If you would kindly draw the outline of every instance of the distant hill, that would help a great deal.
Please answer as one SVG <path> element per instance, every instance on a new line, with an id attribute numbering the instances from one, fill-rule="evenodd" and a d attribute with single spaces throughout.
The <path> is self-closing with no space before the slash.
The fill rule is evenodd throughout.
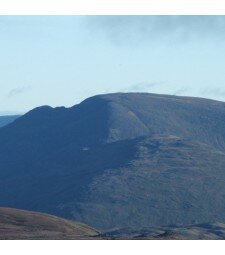
<path id="1" fill-rule="evenodd" d="M 7 240 L 5 239 L 13 240 L 30 239 L 34 240 L 41 239 L 47 240 L 45 239 L 91 239 L 99 233 L 92 228 L 80 223 L 70 221 L 51 215 L 28 211 L 20 210 L 9 208 L 0 208 L 0 240 Z"/>
<path id="2" fill-rule="evenodd" d="M 8 116 L 0 116 L 0 128 L 9 124 L 15 120 L 19 117 L 21 116 L 19 115 L 12 115 Z"/>
<path id="3" fill-rule="evenodd" d="M 216 221 L 225 222 L 225 213 L 225 103 L 208 99 L 139 93 L 118 93 L 92 97 L 70 108 L 45 106 L 34 109 L 16 120 L 12 123 L 0 129 L 0 204 L 4 206 L 44 212 L 76 220 L 97 228 L 106 230 L 110 229 L 127 227 L 138 228 L 177 224 L 189 225 Z"/>

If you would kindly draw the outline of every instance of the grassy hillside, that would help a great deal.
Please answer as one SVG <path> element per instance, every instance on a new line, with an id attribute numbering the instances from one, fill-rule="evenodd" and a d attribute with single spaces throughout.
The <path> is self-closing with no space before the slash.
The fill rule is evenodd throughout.
<path id="1" fill-rule="evenodd" d="M 2 240 L 11 239 L 9 240 L 22 239 L 79 239 L 90 239 L 94 237 L 92 236 L 99 235 L 97 231 L 83 224 L 66 220 L 58 217 L 46 214 L 35 212 L 20 210 L 9 208 L 0 208 L 0 239 Z"/>

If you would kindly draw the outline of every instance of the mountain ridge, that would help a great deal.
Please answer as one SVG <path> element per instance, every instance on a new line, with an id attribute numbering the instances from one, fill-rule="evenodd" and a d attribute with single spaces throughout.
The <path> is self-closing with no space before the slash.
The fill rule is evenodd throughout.
<path id="1" fill-rule="evenodd" d="M 86 145 L 94 144 L 104 142 L 111 142 L 124 139 L 128 139 L 153 134 L 172 134 L 194 139 L 198 138 L 201 141 L 206 142 L 204 131 L 206 129 L 212 128 L 217 132 L 219 137 L 213 141 L 206 141 L 220 148 L 224 148 L 224 143 L 220 145 L 218 141 L 225 138 L 225 132 L 223 129 L 225 113 L 225 103 L 209 99 L 204 99 L 192 97 L 185 97 L 161 95 L 146 93 L 116 93 L 114 94 L 98 95 L 87 99 L 76 105 L 69 108 L 61 107 L 53 108 L 49 106 L 44 106 L 36 108 L 32 110 L 20 118 L 13 124 L 17 124 L 23 120 L 36 117 L 37 121 L 43 122 L 44 121 L 51 122 L 53 117 L 55 127 L 59 129 L 63 128 L 61 121 L 62 115 L 64 119 L 64 123 L 70 121 L 73 129 L 74 134 L 79 133 L 74 139 L 78 141 L 80 136 L 83 144 L 86 139 Z M 197 125 L 190 125 L 189 119 L 193 118 Z M 208 124 L 216 118 L 217 125 L 213 127 L 213 123 Z M 187 126 L 184 131 L 180 129 L 185 125 Z M 189 135 L 195 131 L 195 137 Z M 192 108 L 187 111 L 184 107 L 188 107 Z M 38 119 L 39 113 L 43 121 Z M 170 113 L 171 122 L 167 117 Z M 71 130 L 66 130 L 63 132 L 71 132 Z M 192 110 L 192 115 L 189 114 L 190 110 Z M 86 118 L 82 116 L 89 116 L 89 119 Z M 74 119 L 73 124 L 70 119 Z M 94 134 L 92 129 L 96 129 Z M 37 127 L 42 129 L 42 126 Z M 86 136 L 89 136 L 87 141 Z M 82 136 L 81 130 L 84 134 Z"/>

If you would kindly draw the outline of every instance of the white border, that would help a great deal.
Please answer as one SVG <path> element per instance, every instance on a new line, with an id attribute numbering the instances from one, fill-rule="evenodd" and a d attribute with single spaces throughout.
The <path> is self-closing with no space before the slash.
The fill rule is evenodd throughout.
<path id="1" fill-rule="evenodd" d="M 215 254 L 219 255 L 224 253 L 224 241 L 183 241 L 179 240 L 175 241 L 151 241 L 147 240 L 137 241 L 95 241 L 90 241 L 1 241 L 1 250 L 4 255 L 10 255 L 14 254 L 19 255 L 28 255 L 26 254 L 33 255 L 51 254 L 58 255 L 70 255 L 75 254 L 84 255 L 88 254 L 93 255 L 129 255 L 147 255 L 152 254 L 156 255 L 160 254 L 167 255 L 178 255 L 205 254 L 203 255 L 211 254 L 209 255 Z"/>
<path id="2" fill-rule="evenodd" d="M 221 0 L 140 0 L 62 0 L 0 0 L 0 15 L 221 15 L 225 14 L 225 1 Z M 64 254 L 68 255 L 73 254 L 96 254 L 100 255 L 135 254 L 174 254 L 172 255 L 180 254 L 184 255 L 197 254 L 222 254 L 224 246 L 224 241 L 134 241 L 0 241 L 1 246 L 1 250 L 4 255 L 13 254 L 33 255 L 48 254 Z"/>
<path id="3" fill-rule="evenodd" d="M 0 15 L 72 15 L 124 15 L 130 14 L 134 15 L 138 14 L 145 15 L 191 15 L 189 14 L 198 15 L 209 15 L 214 14 L 221 15 L 225 14 L 225 0 L 151 0 L 0 0 Z"/>

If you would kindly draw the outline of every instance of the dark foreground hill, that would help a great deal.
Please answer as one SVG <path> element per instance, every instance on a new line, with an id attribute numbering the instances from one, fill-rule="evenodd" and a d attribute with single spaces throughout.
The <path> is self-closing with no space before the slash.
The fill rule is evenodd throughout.
<path id="1" fill-rule="evenodd" d="M 0 116 L 0 128 L 7 125 L 11 123 L 19 117 L 21 116 L 19 115 L 13 115 L 9 116 Z"/>
<path id="2" fill-rule="evenodd" d="M 21 117 L 14 122 L 0 129 L 0 205 L 50 213 L 79 221 L 100 229 L 107 229 L 129 227 L 137 228 L 177 224 L 186 225 L 225 220 L 225 103 L 206 99 L 149 94 L 118 94 L 91 97 L 80 104 L 70 108 L 59 107 L 54 109 L 48 106 L 37 108 Z"/>
<path id="3" fill-rule="evenodd" d="M 4 240 L 11 239 L 9 240 L 22 239 L 55 239 L 91 239 L 99 233 L 92 228 L 80 223 L 74 222 L 50 215 L 41 213 L 28 211 L 20 210 L 9 208 L 0 208 L 0 240 Z"/>

